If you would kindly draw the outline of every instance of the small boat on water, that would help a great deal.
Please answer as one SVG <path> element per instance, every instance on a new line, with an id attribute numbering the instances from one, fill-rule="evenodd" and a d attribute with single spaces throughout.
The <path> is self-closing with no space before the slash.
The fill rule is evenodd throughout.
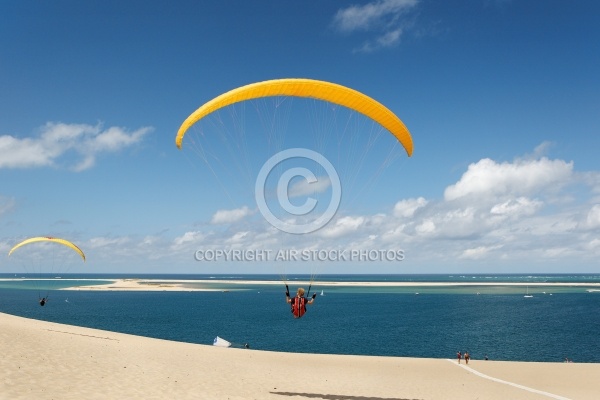
<path id="1" fill-rule="evenodd" d="M 230 342 L 218 336 L 214 338 L 213 344 L 214 346 L 223 347 L 231 347 L 231 342 Z"/>

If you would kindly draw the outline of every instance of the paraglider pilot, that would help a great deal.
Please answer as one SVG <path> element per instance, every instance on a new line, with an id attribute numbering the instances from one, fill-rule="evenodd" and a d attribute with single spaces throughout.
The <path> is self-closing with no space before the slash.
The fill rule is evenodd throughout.
<path id="1" fill-rule="evenodd" d="M 46 302 L 47 301 L 45 297 L 43 299 L 42 297 L 39 301 L 40 306 L 44 306 Z"/>
<path id="2" fill-rule="evenodd" d="M 303 316 L 306 311 L 306 306 L 307 304 L 311 305 L 314 301 L 317 296 L 315 292 L 310 299 L 304 296 L 305 292 L 303 288 L 298 288 L 296 296 L 294 298 L 290 298 L 289 288 L 286 283 L 286 302 L 291 304 L 291 311 L 295 318 L 299 318 Z"/>

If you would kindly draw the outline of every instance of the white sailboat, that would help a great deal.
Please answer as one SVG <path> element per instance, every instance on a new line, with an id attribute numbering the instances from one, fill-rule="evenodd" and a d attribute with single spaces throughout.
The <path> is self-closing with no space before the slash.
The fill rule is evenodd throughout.
<path id="1" fill-rule="evenodd" d="M 533 296 L 534 295 L 530 295 L 528 292 L 528 285 L 527 288 L 526 295 L 523 296 L 526 298 L 532 298 Z"/>
<path id="2" fill-rule="evenodd" d="M 320 296 L 324 296 L 324 292 L 322 289 Z"/>
<path id="3" fill-rule="evenodd" d="M 223 347 L 231 347 L 231 342 L 230 342 L 218 336 L 214 338 L 213 344 L 214 346 Z"/>

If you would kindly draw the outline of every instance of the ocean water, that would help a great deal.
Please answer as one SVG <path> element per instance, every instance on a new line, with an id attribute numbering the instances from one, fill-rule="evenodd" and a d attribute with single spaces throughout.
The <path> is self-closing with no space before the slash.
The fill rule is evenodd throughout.
<path id="1" fill-rule="evenodd" d="M 241 347 L 247 342 L 252 349 L 291 352 L 445 358 L 454 358 L 457 351 L 468 351 L 475 360 L 486 356 L 493 360 L 561 362 L 567 357 L 576 362 L 600 362 L 600 292 L 588 292 L 586 287 L 568 286 L 575 282 L 600 283 L 600 275 L 506 275 L 490 276 L 410 275 L 386 276 L 320 276 L 319 280 L 348 282 L 354 281 L 483 282 L 494 281 L 494 286 L 422 287 L 342 287 L 314 286 L 311 291 L 320 294 L 302 319 L 293 319 L 285 300 L 283 285 L 212 285 L 223 290 L 204 292 L 95 292 L 79 290 L 60 291 L 55 289 L 96 278 L 100 284 L 109 281 L 110 276 L 70 276 L 82 281 L 50 280 L 34 288 L 31 281 L 0 281 L 0 311 L 25 317 L 177 341 L 208 344 L 218 335 Z M 277 276 L 197 276 L 143 275 L 136 278 L 179 279 L 278 280 Z M 534 298 L 523 298 L 525 287 L 501 286 L 508 282 L 534 283 L 561 282 L 561 287 L 529 286 Z M 38 295 L 50 295 L 48 306 L 40 307 L 37 302 Z M 290 290 L 295 291 L 297 281 L 307 277 L 289 277 Z"/>

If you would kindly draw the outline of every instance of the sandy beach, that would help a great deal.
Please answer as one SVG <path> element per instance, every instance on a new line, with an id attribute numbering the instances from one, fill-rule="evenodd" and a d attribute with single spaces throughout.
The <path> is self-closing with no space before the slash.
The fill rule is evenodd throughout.
<path id="1" fill-rule="evenodd" d="M 457 365 L 457 360 L 283 353 L 210 346 L 162 340 L 28 319 L 0 313 L 1 378 L 0 385 L 0 399 L 295 399 L 365 400 L 414 399 L 432 400 L 461 399 L 517 400 L 527 399 L 597 399 L 600 391 L 600 364 L 504 362 L 473 360 L 467 365 Z"/>

